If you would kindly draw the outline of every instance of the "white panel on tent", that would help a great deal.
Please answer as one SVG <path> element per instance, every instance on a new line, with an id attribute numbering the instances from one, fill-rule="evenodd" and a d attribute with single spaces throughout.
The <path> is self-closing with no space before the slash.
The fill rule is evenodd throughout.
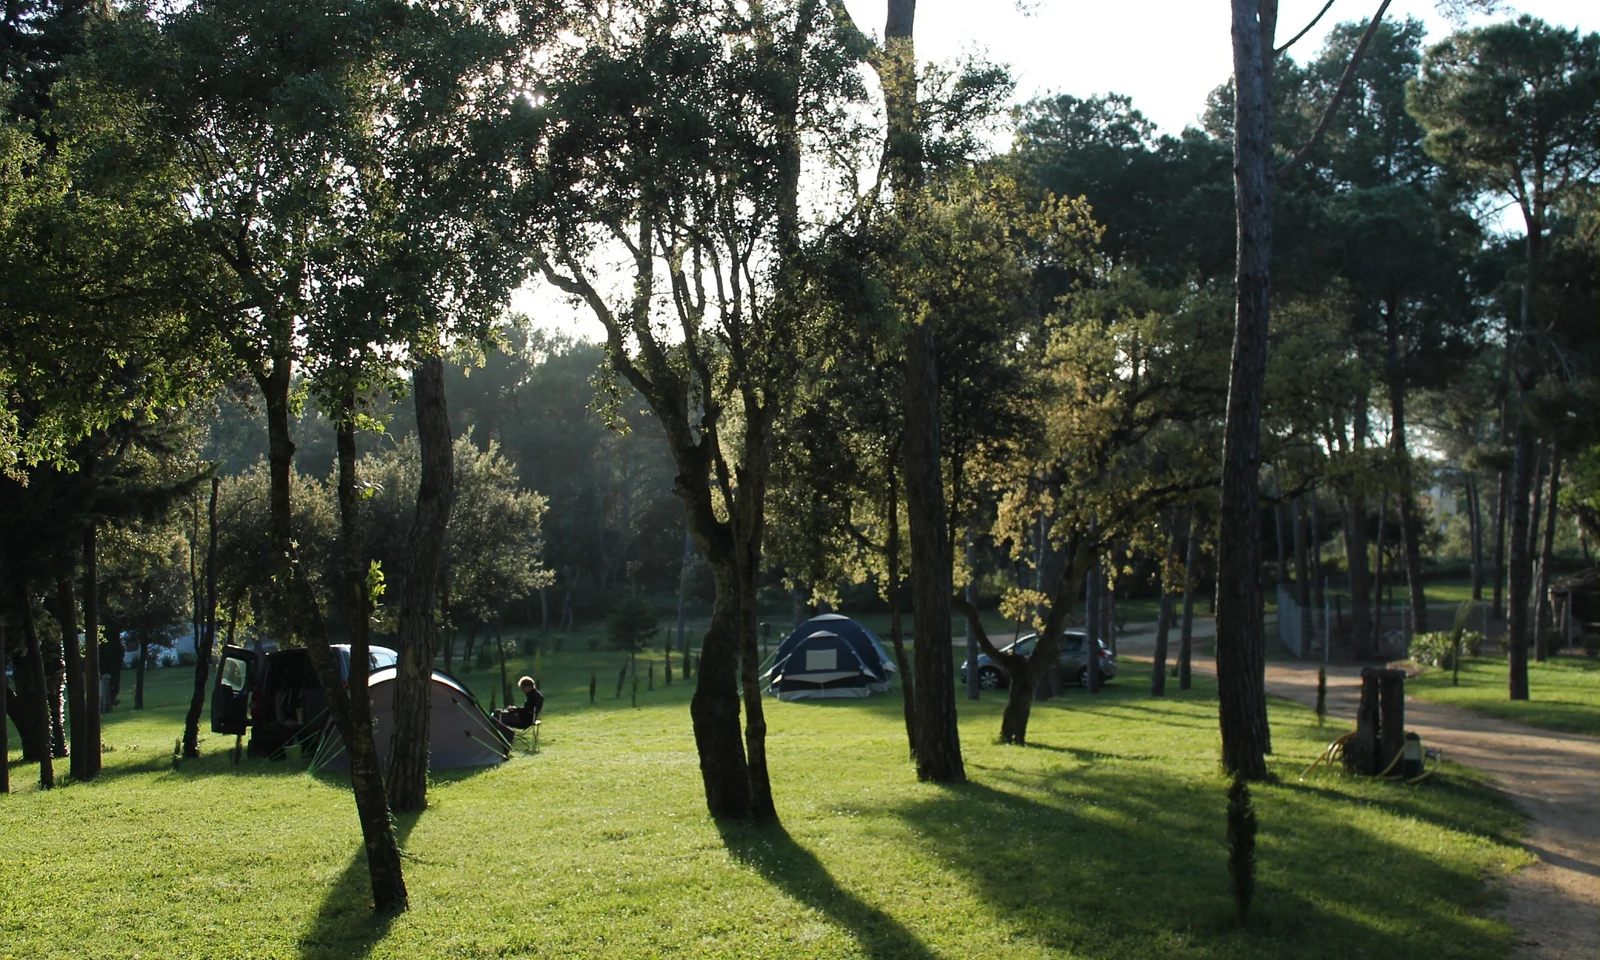
<path id="1" fill-rule="evenodd" d="M 831 649 L 805 650 L 805 671 L 808 673 L 820 671 L 833 671 L 838 670 L 838 650 Z"/>

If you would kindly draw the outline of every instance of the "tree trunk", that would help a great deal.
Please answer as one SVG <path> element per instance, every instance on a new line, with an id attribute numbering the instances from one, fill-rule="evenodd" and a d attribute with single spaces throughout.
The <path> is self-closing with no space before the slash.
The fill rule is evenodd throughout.
<path id="1" fill-rule="evenodd" d="M 205 595 L 203 617 L 203 630 L 197 649 L 194 687 L 185 724 L 183 744 L 183 756 L 189 758 L 198 757 L 199 727 L 210 677 L 209 669 L 216 636 L 216 591 L 217 539 L 218 530 L 217 507 L 220 479 L 213 475 L 208 510 L 208 546 L 205 564 Z M 203 616 L 197 613 L 197 621 Z"/>
<path id="2" fill-rule="evenodd" d="M 761 657 L 757 648 L 758 626 L 758 585 L 761 551 L 761 513 L 765 504 L 757 502 L 749 505 L 756 515 L 755 529 L 742 531 L 746 534 L 737 555 L 740 561 L 737 567 L 740 606 L 739 655 L 738 662 L 745 714 L 744 729 L 751 813 L 754 818 L 776 817 L 775 801 L 772 794 L 765 744 L 767 730 L 759 674 Z"/>
<path id="3" fill-rule="evenodd" d="M 1166 687 L 1168 650 L 1170 629 L 1174 611 L 1174 593 L 1167 574 L 1173 564 L 1177 562 L 1180 543 L 1174 520 L 1167 554 L 1159 580 L 1161 594 L 1151 675 L 1151 696 L 1164 696 Z"/>
<path id="4" fill-rule="evenodd" d="M 25 661 L 16 672 L 19 690 L 19 700 L 25 700 L 21 697 L 22 671 L 27 671 L 27 679 L 38 695 L 34 698 L 33 715 L 29 720 L 35 734 L 31 749 L 40 766 L 40 789 L 51 789 L 56 785 L 51 744 L 51 721 L 45 664 L 32 611 L 31 600 L 25 578 L 17 576 L 12 579 L 15 602 L 23 630 Z M 19 733 L 26 738 L 29 732 L 19 726 Z M 29 745 L 25 738 L 24 747 L 27 753 Z"/>
<path id="5" fill-rule="evenodd" d="M 1547 513 L 1543 527 L 1542 544 L 1539 555 L 1535 593 L 1534 649 L 1536 662 L 1544 662 L 1548 655 L 1548 638 L 1552 622 L 1552 612 L 1549 601 L 1550 576 L 1560 483 L 1561 457 L 1552 446 L 1548 491 L 1545 501 Z"/>
<path id="6" fill-rule="evenodd" d="M 905 653 L 900 593 L 902 576 L 901 565 L 899 490 L 894 460 L 895 453 L 891 452 L 887 470 L 888 529 L 886 539 L 887 598 L 890 608 L 890 625 L 891 643 L 901 677 L 903 698 L 903 715 L 907 737 L 909 756 L 916 759 L 916 703 L 913 683 L 914 673 Z"/>
<path id="7" fill-rule="evenodd" d="M 691 566 L 693 559 L 694 544 L 691 532 L 686 527 L 680 569 L 680 573 L 677 598 L 676 621 L 677 647 L 680 656 L 687 653 L 686 616 L 686 604 Z"/>
<path id="8" fill-rule="evenodd" d="M 1498 475 L 1493 531 L 1494 543 L 1494 579 L 1492 592 L 1491 613 L 1492 618 L 1498 620 L 1504 618 L 1503 592 L 1506 581 L 1506 515 L 1509 502 L 1508 474 L 1502 470 Z"/>
<path id="9" fill-rule="evenodd" d="M 1481 506 L 1476 475 L 1469 474 L 1466 479 L 1471 560 L 1471 601 L 1481 603 L 1483 592 L 1483 579 L 1482 521 Z"/>
<path id="10" fill-rule="evenodd" d="M 1306 651 L 1314 634 L 1314 623 L 1312 603 L 1312 576 L 1309 559 L 1309 526 L 1304 495 L 1294 498 L 1294 511 L 1293 534 L 1295 557 L 1295 596 L 1299 611 L 1299 627 L 1302 653 Z"/>
<path id="11" fill-rule="evenodd" d="M 932 320 L 908 322 L 904 379 L 905 423 L 904 460 L 908 525 L 911 541 L 916 729 L 913 746 L 919 780 L 939 782 L 963 782 L 965 777 L 956 722 L 950 614 L 951 569 L 945 546 L 947 514 L 944 496 L 940 442 L 939 378 Z M 903 212 L 914 203 L 921 185 L 923 154 L 917 111 L 918 83 L 914 39 L 915 0 L 888 0 L 884 36 L 884 56 L 877 68 L 885 99 L 887 122 L 886 164 L 896 203 Z"/>
<path id="12" fill-rule="evenodd" d="M 1549 457 L 1544 444 L 1540 443 L 1536 448 L 1535 467 L 1530 479 L 1531 501 L 1529 516 L 1527 550 L 1526 554 L 1530 567 L 1530 583 L 1537 573 L 1533 566 L 1539 554 L 1540 535 L 1543 513 L 1543 492 Z M 1537 597 L 1532 601 L 1537 605 Z M 1534 615 L 1530 610 L 1530 618 Z"/>
<path id="13" fill-rule="evenodd" d="M 10 794 L 9 769 L 9 744 L 10 726 L 8 719 L 9 684 L 0 679 L 0 759 L 0 788 L 0 795 Z M 5 618 L 0 615 L 0 676 L 4 676 L 4 670 L 9 664 L 9 652 Z"/>
<path id="14" fill-rule="evenodd" d="M 1105 603 L 1105 581 L 1102 561 L 1097 555 L 1087 574 L 1085 586 L 1085 619 L 1086 623 L 1085 664 L 1086 690 L 1092 694 L 1098 692 L 1100 685 L 1100 673 L 1097 653 L 1102 635 L 1104 621 L 1102 610 Z"/>
<path id="15" fill-rule="evenodd" d="M 453 441 L 446 404 L 442 357 L 435 355 L 424 358 L 413 371 L 413 393 L 421 460 L 421 477 L 413 523 L 409 531 L 398 618 L 401 661 L 395 697 L 395 725 L 388 774 L 389 801 L 396 811 L 417 811 L 425 809 L 429 758 L 431 678 L 436 639 L 435 600 L 447 526 L 453 499 Z"/>
<path id="16" fill-rule="evenodd" d="M 61 577 L 56 580 L 58 621 L 62 631 L 69 725 L 69 773 L 74 780 L 81 780 L 79 754 L 86 750 L 84 734 L 86 711 L 88 707 L 82 669 L 82 658 L 78 635 L 76 601 L 70 577 Z"/>
<path id="17" fill-rule="evenodd" d="M 101 672 L 99 626 L 97 535 L 97 524 L 91 519 L 84 532 L 82 551 L 82 607 L 85 642 L 83 669 L 88 701 L 86 705 L 83 756 L 79 757 L 77 767 L 82 772 L 73 775 L 85 781 L 96 778 L 101 770 Z M 95 462 L 92 457 L 85 466 L 85 471 L 94 472 Z"/>
<path id="18" fill-rule="evenodd" d="M 967 699 L 977 701 L 980 697 L 981 686 L 977 674 L 977 642 L 969 627 L 965 635 L 965 657 L 966 693 Z M 969 530 L 965 546 L 965 560 L 969 578 L 964 589 L 966 602 L 976 608 L 978 602 L 978 589 L 974 572 L 976 564 L 976 546 Z"/>
<path id="19" fill-rule="evenodd" d="M 1415 477 L 1408 448 L 1406 409 L 1406 383 L 1400 355 L 1399 308 L 1392 298 L 1385 305 L 1386 335 L 1386 370 L 1390 396 L 1391 420 L 1390 444 L 1398 475 L 1398 508 L 1401 539 L 1413 632 L 1426 632 L 1428 619 L 1424 589 L 1419 538 L 1420 528 L 1415 495 Z"/>
<path id="20" fill-rule="evenodd" d="M 1276 0 L 1232 0 L 1232 35 L 1235 83 L 1234 152 L 1237 240 L 1236 275 L 1236 322 L 1225 425 L 1217 557 L 1216 650 L 1223 769 L 1230 775 L 1259 780 L 1266 775 L 1265 754 L 1269 748 L 1264 683 L 1264 648 L 1259 547 L 1260 424 L 1266 360 L 1275 174 L 1271 135 L 1269 67 L 1276 16 Z"/>
<path id="21" fill-rule="evenodd" d="M 1178 661 L 1179 690 L 1189 690 L 1192 685 L 1193 620 L 1195 593 L 1195 583 L 1194 570 L 1199 558 L 1199 540 L 1197 534 L 1195 504 L 1190 503 L 1184 565 L 1184 583 Z"/>
<path id="22" fill-rule="evenodd" d="M 940 465 L 938 381 L 931 325 L 923 322 L 910 332 L 907 355 L 906 394 L 906 488 L 912 559 L 916 726 L 915 746 L 917 773 L 919 780 L 951 783 L 965 780 L 956 721 L 950 615 L 951 577 L 944 536 L 945 505 Z"/>
<path id="23" fill-rule="evenodd" d="M 141 632 L 137 644 L 138 649 L 135 667 L 135 695 L 133 709 L 142 711 L 144 707 L 144 692 L 149 656 L 148 652 L 149 642 L 146 635 Z"/>
<path id="24" fill-rule="evenodd" d="M 1318 521 L 1318 506 L 1314 490 L 1309 496 L 1310 500 L 1307 511 L 1309 524 L 1310 538 L 1309 546 L 1313 597 L 1313 606 L 1318 610 L 1325 610 L 1326 586 L 1321 565 L 1321 542 Z"/>
<path id="25" fill-rule="evenodd" d="M 1375 651 L 1370 622 L 1370 572 L 1368 567 L 1367 516 L 1366 506 L 1363 498 L 1352 495 L 1345 502 L 1344 534 L 1352 609 L 1352 642 L 1357 659 L 1370 659 Z"/>
<path id="26" fill-rule="evenodd" d="M 376 911 L 382 915 L 405 911 L 408 902 L 400 858 L 373 739 L 366 693 L 365 661 L 353 659 L 349 687 L 344 682 L 317 603 L 299 563 L 292 534 L 290 480 L 295 447 L 289 435 L 289 394 L 291 362 L 280 357 L 260 382 L 267 413 L 269 450 L 269 539 L 279 592 L 274 600 L 282 612 L 284 625 L 304 642 L 330 712 L 342 736 L 351 765 L 351 778 Z M 365 613 L 352 621 L 365 626 Z M 353 463 L 353 444 L 348 459 Z M 341 462 L 348 457 L 340 451 Z"/>
<path id="27" fill-rule="evenodd" d="M 1384 611 L 1385 559 L 1387 496 L 1380 497 L 1377 515 L 1377 520 L 1374 587 L 1372 600 L 1373 608 L 1373 642 L 1374 651 L 1381 652 L 1383 645 L 1383 615 Z"/>
<path id="28" fill-rule="evenodd" d="M 1529 638 L 1528 605 L 1531 588 L 1531 558 L 1529 554 L 1529 498 L 1534 466 L 1533 428 L 1524 415 L 1516 426 L 1511 489 L 1509 493 L 1510 520 L 1509 541 L 1510 555 L 1508 565 L 1509 580 L 1507 645 L 1509 673 L 1509 700 L 1529 700 L 1529 690 L 1527 669 Z"/>
<path id="29" fill-rule="evenodd" d="M 691 700 L 691 715 L 709 814 L 716 818 L 747 819 L 752 815 L 748 764 L 740 732 L 740 700 L 738 695 L 739 623 L 741 603 L 737 595 L 736 574 L 730 558 L 709 558 L 716 587 L 711 619 L 704 636 L 695 691 Z"/>

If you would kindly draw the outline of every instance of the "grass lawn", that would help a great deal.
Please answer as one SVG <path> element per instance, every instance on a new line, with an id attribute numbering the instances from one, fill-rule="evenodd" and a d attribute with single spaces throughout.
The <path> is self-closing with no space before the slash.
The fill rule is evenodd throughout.
<path id="1" fill-rule="evenodd" d="M 705 816 L 683 685 L 641 692 L 638 710 L 613 698 L 618 655 L 573 649 L 543 659 L 547 703 L 541 754 L 434 781 L 427 813 L 398 818 L 413 909 L 390 922 L 372 919 L 353 803 L 343 776 L 308 777 L 301 762 L 229 764 L 230 738 L 207 736 L 203 758 L 172 769 L 187 670 L 152 673 L 148 710 L 108 715 L 104 778 L 43 793 L 12 753 L 14 795 L 0 799 L 0 957 L 415 958 L 453 957 L 970 958 L 1508 958 L 1511 932 L 1490 916 L 1499 877 L 1528 859 L 1515 843 L 1522 821 L 1471 772 L 1452 766 L 1415 788 L 1326 775 L 1301 784 L 1295 777 L 1332 736 L 1304 708 L 1273 701 L 1273 765 L 1283 782 L 1254 789 L 1261 826 L 1256 911 L 1245 929 L 1235 923 L 1225 864 L 1225 780 L 1218 774 L 1215 689 L 1201 677 L 1192 691 L 1156 702 L 1131 682 L 1038 705 L 1026 750 L 996 745 L 1002 697 L 959 703 L 968 784 L 948 787 L 917 783 L 907 762 L 899 698 L 767 705 L 770 762 L 782 826 L 718 825 Z M 479 669 L 463 678 L 486 693 L 491 674 Z M 598 674 L 601 702 L 588 705 L 590 670 Z"/>
<path id="2" fill-rule="evenodd" d="M 1600 661 L 1588 656 L 1562 656 L 1529 663 L 1530 701 L 1507 700 L 1509 684 L 1506 658 L 1463 658 L 1459 686 L 1452 686 L 1450 670 L 1431 670 L 1407 682 L 1407 694 L 1423 699 L 1467 709 L 1481 714 L 1563 732 L 1600 735 Z"/>

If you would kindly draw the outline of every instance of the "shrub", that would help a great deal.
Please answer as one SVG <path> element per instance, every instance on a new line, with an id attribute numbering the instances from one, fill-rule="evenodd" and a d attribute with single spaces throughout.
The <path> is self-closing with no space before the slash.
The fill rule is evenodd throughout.
<path id="1" fill-rule="evenodd" d="M 1449 670 L 1454 667 L 1453 659 L 1454 637 L 1450 630 L 1415 635 L 1411 644 L 1411 659 L 1420 664 Z M 1461 643 L 1462 653 L 1467 656 L 1480 656 L 1484 647 L 1484 639 L 1481 633 L 1474 631 L 1467 631 L 1462 634 Z"/>

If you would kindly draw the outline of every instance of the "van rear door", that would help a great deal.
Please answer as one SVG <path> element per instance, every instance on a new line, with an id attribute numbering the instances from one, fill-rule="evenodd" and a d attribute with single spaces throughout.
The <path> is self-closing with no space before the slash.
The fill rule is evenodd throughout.
<path id="1" fill-rule="evenodd" d="M 237 646 L 224 646 L 220 660 L 212 696 L 211 728 L 214 733 L 244 735 L 249 721 L 248 712 L 250 697 L 258 681 L 259 659 L 256 653 Z"/>

